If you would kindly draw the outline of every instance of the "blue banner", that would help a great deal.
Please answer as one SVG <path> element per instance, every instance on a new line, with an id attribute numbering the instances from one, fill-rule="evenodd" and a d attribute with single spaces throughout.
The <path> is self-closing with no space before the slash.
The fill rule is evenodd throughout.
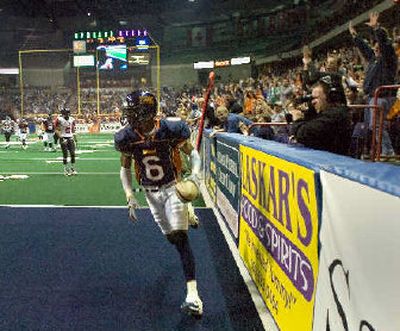
<path id="1" fill-rule="evenodd" d="M 238 228 L 239 223 L 238 214 L 240 203 L 240 183 L 239 144 L 231 139 L 226 139 L 222 136 L 216 141 L 216 160 L 217 170 L 216 174 L 217 182 L 217 206 L 229 227 L 229 228 L 236 239 L 238 238 Z"/>

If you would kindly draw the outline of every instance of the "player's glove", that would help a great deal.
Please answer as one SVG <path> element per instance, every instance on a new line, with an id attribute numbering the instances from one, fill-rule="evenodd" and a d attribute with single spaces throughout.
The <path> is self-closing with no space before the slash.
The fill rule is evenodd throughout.
<path id="1" fill-rule="evenodd" d="M 132 222 L 136 222 L 137 220 L 136 209 L 139 208 L 139 205 L 134 197 L 135 196 L 127 196 L 128 215 L 130 219 Z"/>

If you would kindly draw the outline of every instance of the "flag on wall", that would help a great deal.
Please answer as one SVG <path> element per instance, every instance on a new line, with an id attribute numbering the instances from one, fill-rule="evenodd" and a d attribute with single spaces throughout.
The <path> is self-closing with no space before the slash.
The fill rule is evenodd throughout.
<path id="1" fill-rule="evenodd" d="M 193 27 L 191 31 L 192 42 L 192 46 L 195 47 L 199 47 L 206 46 L 206 27 L 204 26 L 202 27 Z"/>

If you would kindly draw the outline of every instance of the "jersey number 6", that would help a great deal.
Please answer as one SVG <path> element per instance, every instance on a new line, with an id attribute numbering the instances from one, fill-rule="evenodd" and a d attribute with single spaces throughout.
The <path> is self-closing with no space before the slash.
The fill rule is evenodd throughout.
<path id="1" fill-rule="evenodd" d="M 160 158 L 156 156 L 145 156 L 142 161 L 145 167 L 146 177 L 152 181 L 156 181 L 161 180 L 164 176 L 164 171 L 161 165 L 160 164 Z"/>

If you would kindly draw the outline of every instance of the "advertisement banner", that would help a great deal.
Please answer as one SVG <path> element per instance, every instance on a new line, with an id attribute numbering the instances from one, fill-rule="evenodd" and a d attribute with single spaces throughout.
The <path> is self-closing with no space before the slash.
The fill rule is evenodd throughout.
<path id="1" fill-rule="evenodd" d="M 239 197 L 240 192 L 239 161 L 239 148 L 238 144 L 233 145 L 232 143 L 223 142 L 219 140 L 217 142 L 217 155 L 216 159 L 217 167 L 217 206 L 233 234 L 235 238 L 238 238 L 238 214 L 240 198 Z"/>
<path id="2" fill-rule="evenodd" d="M 120 122 L 110 122 L 106 123 L 101 123 L 100 126 L 100 132 L 103 133 L 114 133 L 120 129 L 121 127 L 121 126 Z"/>
<path id="3" fill-rule="evenodd" d="M 241 201 L 239 247 L 239 252 L 263 298 L 265 303 L 275 320 L 280 330 L 285 331 L 298 330 L 307 331 L 312 329 L 313 312 L 316 281 L 318 270 L 318 211 L 316 179 L 316 175 L 314 171 L 294 163 L 275 157 L 245 146 L 241 146 Z"/>
<path id="4" fill-rule="evenodd" d="M 323 193 L 320 238 L 321 242 L 320 263 L 315 305 L 314 331 L 327 330 L 335 331 L 350 330 L 371 331 L 375 330 L 396 331 L 400 330 L 400 289 L 399 284 L 400 266 L 399 259 L 400 243 L 399 239 L 400 229 L 400 198 L 377 190 L 366 185 L 321 170 L 320 176 Z"/>
<path id="5" fill-rule="evenodd" d="M 75 126 L 75 132 L 78 133 L 88 133 L 89 131 L 89 124 L 83 124 L 77 123 Z"/>

